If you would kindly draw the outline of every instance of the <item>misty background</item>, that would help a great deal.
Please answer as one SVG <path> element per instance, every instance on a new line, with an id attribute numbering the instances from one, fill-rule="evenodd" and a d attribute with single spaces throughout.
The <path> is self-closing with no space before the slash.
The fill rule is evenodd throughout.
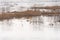
<path id="1" fill-rule="evenodd" d="M 60 16 L 35 16 L 37 17 L 33 17 L 28 19 L 24 17 L 18 19 L 18 17 L 16 20 L 16 18 L 5 20 L 0 21 L 0 40 L 60 40 L 60 36 L 59 38 L 60 34 Z M 11 11 L 9 12 L 17 11 L 24 11 L 35 5 L 36 6 L 40 6 L 38 7 L 43 6 L 60 6 L 60 0 L 0 0 L 0 13 L 3 12 Z"/>
<path id="2" fill-rule="evenodd" d="M 28 9 L 34 5 L 36 4 L 36 6 L 60 6 L 60 0 L 0 0 L 0 12 L 4 11 L 5 10 L 6 11 L 11 11 L 9 12 L 16 11 L 23 11 Z M 3 9 L 4 9 L 4 10 L 3 10 Z"/>

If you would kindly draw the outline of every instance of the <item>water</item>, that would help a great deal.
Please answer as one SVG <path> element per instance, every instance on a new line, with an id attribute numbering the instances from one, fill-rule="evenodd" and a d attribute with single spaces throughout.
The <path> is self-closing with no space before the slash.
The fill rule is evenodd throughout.
<path id="1" fill-rule="evenodd" d="M 0 21 L 0 40 L 60 40 L 60 36 L 59 38 L 60 34 L 60 24 L 59 19 L 60 21 L 59 16 L 35 16 L 37 17 L 33 17 L 29 19 L 26 19 L 25 17 L 18 19 L 13 18 L 15 19 L 13 19 Z"/>

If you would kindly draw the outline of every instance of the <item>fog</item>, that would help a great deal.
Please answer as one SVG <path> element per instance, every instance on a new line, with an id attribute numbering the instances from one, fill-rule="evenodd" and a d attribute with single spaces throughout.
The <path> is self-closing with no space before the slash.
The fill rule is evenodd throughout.
<path id="1" fill-rule="evenodd" d="M 0 40 L 60 40 L 60 36 L 59 38 L 60 34 L 60 24 L 59 19 L 60 21 L 59 16 L 39 16 L 35 16 L 37 17 L 33 17 L 29 19 L 26 19 L 25 17 L 18 19 L 13 18 L 15 19 L 13 19 L 0 21 Z M 57 17 L 58 17 L 58 21 L 57 18 Z"/>
<path id="2" fill-rule="evenodd" d="M 7 12 L 7 11 L 11 12 L 15 11 L 19 11 L 19 12 L 24 10 L 24 11 L 35 5 L 35 4 L 41 6 L 60 6 L 60 1 L 58 0 L 0 0 L 0 13 L 1 11 L 2 13 L 3 9 Z M 23 7 L 23 8 L 22 9 L 22 7 Z"/>

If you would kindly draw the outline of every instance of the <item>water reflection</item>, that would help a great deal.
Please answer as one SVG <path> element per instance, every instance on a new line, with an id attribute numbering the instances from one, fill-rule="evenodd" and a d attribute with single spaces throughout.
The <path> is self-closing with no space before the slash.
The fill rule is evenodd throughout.
<path id="1" fill-rule="evenodd" d="M 52 28 L 56 30 L 60 30 L 60 26 L 59 28 L 60 24 L 59 19 L 60 21 L 59 16 L 36 16 L 34 17 L 33 17 L 30 19 L 23 18 L 19 19 L 14 19 L 16 18 L 8 20 L 0 21 L 0 28 L 1 26 L 0 30 L 5 31 L 21 31 L 25 30 L 26 31 L 28 30 L 31 31 L 29 30 L 36 31 L 44 30 L 44 28 L 49 28 L 47 29 Z M 28 21 L 27 22 L 27 20 L 28 20 Z"/>
<path id="2" fill-rule="evenodd" d="M 60 40 L 59 35 L 60 37 L 60 24 L 59 19 L 60 21 L 59 16 L 36 16 L 34 17 L 30 18 L 32 19 L 26 19 L 25 17 L 18 19 L 13 18 L 15 19 L 13 19 L 0 21 L 0 40 L 21 40 L 19 39 L 23 40 L 58 40 L 56 39 Z M 29 39 L 27 39 L 27 38 L 28 38 Z"/>

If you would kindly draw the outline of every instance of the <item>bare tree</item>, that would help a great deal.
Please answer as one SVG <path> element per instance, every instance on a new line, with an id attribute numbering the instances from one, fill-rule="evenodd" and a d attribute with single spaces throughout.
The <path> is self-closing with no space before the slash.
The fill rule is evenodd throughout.
<path id="1" fill-rule="evenodd" d="M 2 12 L 9 12 L 10 11 L 10 7 L 14 6 L 9 2 L 4 1 L 2 4 L 3 5 L 2 10 Z"/>

